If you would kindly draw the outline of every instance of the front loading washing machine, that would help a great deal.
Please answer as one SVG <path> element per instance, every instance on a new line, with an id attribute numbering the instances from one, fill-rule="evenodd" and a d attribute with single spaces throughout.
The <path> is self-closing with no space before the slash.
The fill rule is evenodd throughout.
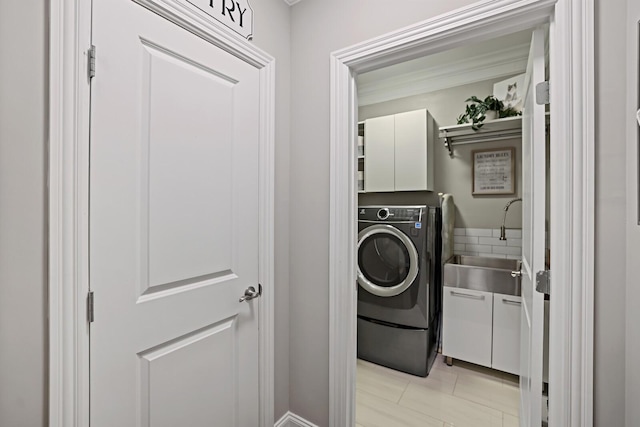
<path id="1" fill-rule="evenodd" d="M 357 256 L 358 300 L 358 357 L 388 367 L 421 376 L 426 376 L 435 357 L 438 323 L 441 301 L 440 263 L 441 245 L 441 214 L 439 208 L 426 206 L 360 206 L 358 212 L 358 252 Z"/>

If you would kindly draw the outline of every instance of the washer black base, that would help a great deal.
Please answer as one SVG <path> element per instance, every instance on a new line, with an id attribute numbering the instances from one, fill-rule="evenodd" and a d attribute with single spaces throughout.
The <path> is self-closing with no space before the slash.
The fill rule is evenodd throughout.
<path id="1" fill-rule="evenodd" d="M 421 329 L 404 328 L 400 326 L 383 323 L 364 318 L 358 317 L 357 322 L 357 354 L 358 358 L 396 370 L 423 377 L 427 376 L 436 356 L 436 337 L 435 328 Z"/>

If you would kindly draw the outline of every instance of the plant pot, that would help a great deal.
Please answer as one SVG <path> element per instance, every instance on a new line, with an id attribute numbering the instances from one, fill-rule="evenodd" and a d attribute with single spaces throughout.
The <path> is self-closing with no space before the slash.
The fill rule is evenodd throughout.
<path id="1" fill-rule="evenodd" d="M 488 121 L 497 119 L 499 114 L 498 115 L 498 111 L 494 110 L 488 110 L 484 113 L 485 119 L 485 121 Z"/>

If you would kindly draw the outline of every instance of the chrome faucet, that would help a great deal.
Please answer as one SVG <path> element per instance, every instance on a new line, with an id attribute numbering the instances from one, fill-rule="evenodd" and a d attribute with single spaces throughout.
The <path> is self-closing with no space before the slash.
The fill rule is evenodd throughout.
<path id="1" fill-rule="evenodd" d="M 522 199 L 520 198 L 516 198 L 509 201 L 504 208 L 504 212 L 503 221 L 502 225 L 500 229 L 500 235 L 499 240 L 503 241 L 507 240 L 506 235 L 506 227 L 505 229 L 506 218 L 507 212 L 510 206 L 514 203 L 520 201 L 521 203 Z"/>

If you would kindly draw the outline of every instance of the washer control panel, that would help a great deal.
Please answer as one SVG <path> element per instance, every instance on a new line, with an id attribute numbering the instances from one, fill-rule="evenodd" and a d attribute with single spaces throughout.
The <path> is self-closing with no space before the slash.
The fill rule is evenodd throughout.
<path id="1" fill-rule="evenodd" d="M 380 208 L 377 213 L 377 218 L 381 220 L 385 220 L 389 218 L 390 215 L 396 216 L 394 214 L 390 213 L 390 212 L 389 208 Z"/>
<path id="2" fill-rule="evenodd" d="M 381 222 L 419 222 L 423 221 L 426 210 L 426 206 L 363 206 L 358 208 L 358 220 Z"/>

